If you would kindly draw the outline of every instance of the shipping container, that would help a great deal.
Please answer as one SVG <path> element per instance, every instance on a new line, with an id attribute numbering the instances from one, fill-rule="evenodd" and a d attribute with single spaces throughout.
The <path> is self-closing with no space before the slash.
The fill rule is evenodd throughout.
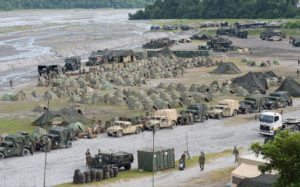
<path id="1" fill-rule="evenodd" d="M 148 171 L 156 171 L 163 170 L 176 167 L 175 166 L 175 159 L 174 148 L 156 147 L 155 146 L 154 153 L 153 155 L 153 148 L 148 148 L 142 149 L 137 151 L 138 159 L 138 168 L 139 170 Z"/>

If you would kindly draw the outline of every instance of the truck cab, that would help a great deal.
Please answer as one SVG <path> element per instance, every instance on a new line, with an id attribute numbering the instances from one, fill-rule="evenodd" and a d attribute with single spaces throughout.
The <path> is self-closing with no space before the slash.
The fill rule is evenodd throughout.
<path id="1" fill-rule="evenodd" d="M 9 135 L 5 137 L 3 142 L 1 142 L 0 147 L 0 159 L 3 159 L 7 157 L 16 156 L 25 156 L 29 155 L 33 151 L 31 148 L 31 141 L 29 141 L 25 135 L 19 134 L 15 134 L 13 135 Z"/>
<path id="2" fill-rule="evenodd" d="M 130 170 L 131 168 L 131 163 L 133 163 L 134 159 L 134 158 L 133 154 L 125 152 L 120 151 L 118 152 L 102 152 L 98 154 L 93 157 L 92 162 L 92 168 L 103 169 L 105 166 L 110 165 L 114 165 L 118 167 L 119 168 L 124 167 L 125 170 Z"/>
<path id="3" fill-rule="evenodd" d="M 193 120 L 196 122 L 203 122 L 207 120 L 208 118 L 208 109 L 207 105 L 203 104 L 196 104 L 188 106 L 186 110 L 181 111 L 180 114 L 189 113 L 191 113 L 193 116 Z"/>
<path id="4" fill-rule="evenodd" d="M 281 130 L 283 126 L 283 122 L 282 117 L 279 113 L 269 112 L 264 112 L 259 115 L 260 128 L 259 126 L 259 133 L 262 135 L 270 136 L 274 136 L 278 130 Z"/>
<path id="5" fill-rule="evenodd" d="M 247 114 L 253 112 L 261 112 L 265 107 L 265 103 L 266 99 L 265 96 L 261 95 L 252 95 L 247 97 L 244 99 L 245 100 L 240 102 L 239 112 L 242 113 Z"/>

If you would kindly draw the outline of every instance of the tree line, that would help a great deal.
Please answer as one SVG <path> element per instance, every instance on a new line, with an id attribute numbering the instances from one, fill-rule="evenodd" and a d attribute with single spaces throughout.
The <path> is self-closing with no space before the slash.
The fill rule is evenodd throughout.
<path id="1" fill-rule="evenodd" d="M 24 9 L 59 9 L 80 8 L 139 8 L 144 7 L 149 4 L 154 2 L 154 0 L 0 0 L 0 10 Z"/>
<path id="2" fill-rule="evenodd" d="M 300 11 L 297 7 L 298 0 L 183 0 L 156 0 L 154 4 L 146 6 L 145 10 L 139 10 L 134 14 L 130 14 L 129 17 L 131 19 L 193 19 L 198 18 L 209 19 L 228 18 L 239 19 L 246 18 L 250 19 L 263 18 L 292 18 L 300 15 Z"/>

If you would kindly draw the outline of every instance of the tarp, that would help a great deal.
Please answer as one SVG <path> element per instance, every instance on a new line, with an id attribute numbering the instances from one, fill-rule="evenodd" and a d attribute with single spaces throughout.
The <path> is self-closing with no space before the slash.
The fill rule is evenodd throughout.
<path id="1" fill-rule="evenodd" d="M 57 117 L 60 117 L 68 124 L 79 122 L 83 123 L 84 124 L 88 124 L 92 123 L 92 120 L 86 118 L 81 114 L 80 114 L 78 110 L 74 108 L 64 108 L 59 111 L 55 111 L 47 110 L 36 120 L 31 124 L 42 127 L 46 126 L 48 122 Z"/>
<path id="2" fill-rule="evenodd" d="M 258 170 L 258 166 L 257 165 L 247 164 L 245 163 L 240 164 L 234 171 L 232 171 L 231 175 L 240 179 L 255 177 L 259 176 L 260 174 L 261 176 L 261 172 Z"/>
<path id="3" fill-rule="evenodd" d="M 248 90 L 249 93 L 251 93 L 256 90 L 260 91 L 263 94 L 265 94 L 267 89 L 267 83 L 265 79 L 261 79 L 257 77 L 260 76 L 256 73 L 248 72 L 247 74 L 241 77 L 240 77 L 233 79 L 232 84 L 238 86 L 240 86 L 247 90 Z"/>
<path id="4" fill-rule="evenodd" d="M 241 71 L 234 63 L 228 62 L 226 63 L 222 63 L 217 67 L 218 68 L 214 70 L 210 73 L 215 74 L 236 74 L 241 73 Z"/>
<path id="5" fill-rule="evenodd" d="M 75 132 L 83 132 L 85 129 L 85 125 L 79 122 L 75 122 L 77 123 L 72 123 L 68 126 L 71 127 L 73 129 L 74 129 Z"/>
<path id="6" fill-rule="evenodd" d="M 272 187 L 275 182 L 276 182 L 278 177 L 275 175 L 266 174 L 262 174 L 262 175 L 252 178 L 247 178 L 243 180 L 239 183 L 237 187 Z"/>
<path id="7" fill-rule="evenodd" d="M 286 91 L 293 97 L 300 97 L 300 84 L 293 79 L 294 78 L 289 77 L 287 78 L 286 78 L 282 84 L 278 89 L 277 91 Z"/>

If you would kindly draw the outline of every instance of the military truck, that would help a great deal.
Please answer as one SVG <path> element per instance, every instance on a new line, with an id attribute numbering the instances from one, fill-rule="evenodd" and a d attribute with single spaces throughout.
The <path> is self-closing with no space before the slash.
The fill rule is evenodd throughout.
<path id="1" fill-rule="evenodd" d="M 131 168 L 131 163 L 133 163 L 134 159 L 134 158 L 133 154 L 125 152 L 120 151 L 118 152 L 102 152 L 93 157 L 92 162 L 92 168 L 101 169 L 108 165 L 114 165 L 118 167 L 119 169 L 123 167 L 124 167 L 125 170 L 130 170 Z"/>
<path id="2" fill-rule="evenodd" d="M 216 37 L 214 38 L 210 39 L 212 40 L 207 41 L 207 45 L 212 49 L 213 49 L 214 52 L 224 52 L 233 51 L 237 50 L 237 47 L 233 46 L 233 44 L 231 40 L 224 38 L 220 37 Z"/>
<path id="3" fill-rule="evenodd" d="M 123 135 L 132 134 L 138 134 L 144 130 L 143 124 L 141 124 L 133 125 L 131 122 L 127 121 L 115 121 L 113 125 L 107 129 L 107 135 L 110 136 L 122 137 Z"/>
<path id="4" fill-rule="evenodd" d="M 218 105 L 216 105 L 210 108 L 210 109 L 208 112 L 210 118 L 214 118 L 221 119 L 224 117 L 233 117 L 237 115 L 238 114 L 239 106 L 239 102 L 235 100 L 227 99 L 226 99 L 219 102 Z"/>
<path id="5" fill-rule="evenodd" d="M 65 72 L 63 67 L 59 65 L 48 65 L 50 66 L 43 65 L 39 65 L 38 68 L 38 73 L 40 76 L 44 75 L 48 75 L 52 73 L 54 73 L 58 75 L 63 74 Z"/>
<path id="6" fill-rule="evenodd" d="M 254 94 L 256 95 L 252 95 L 245 97 L 244 101 L 241 101 L 240 103 L 239 112 L 245 114 L 246 114 L 254 112 L 261 112 L 266 106 L 265 107 L 266 97 L 264 95 L 258 94 Z"/>
<path id="7" fill-rule="evenodd" d="M 268 29 L 264 31 L 260 34 L 260 38 L 263 40 L 270 41 L 280 41 L 284 38 L 286 38 L 286 34 L 281 32 L 282 31 L 276 30 Z"/>
<path id="8" fill-rule="evenodd" d="M 284 108 L 288 106 L 292 106 L 292 102 L 291 98 L 288 93 L 289 92 L 283 91 L 276 91 L 278 92 L 271 93 L 267 98 L 267 100 L 265 104 L 266 108 L 273 110 L 277 108 Z"/>
<path id="9" fill-rule="evenodd" d="M 17 134 L 9 135 L 4 138 L 4 142 L 3 140 L 0 144 L 0 159 L 3 159 L 7 157 L 18 156 L 28 156 L 29 154 L 33 154 L 32 146 L 32 142 L 29 137 L 28 134 L 19 133 Z"/>
<path id="10" fill-rule="evenodd" d="M 172 128 L 177 125 L 177 121 L 179 116 L 176 110 L 174 109 L 162 109 L 164 110 L 159 110 L 155 111 L 154 116 L 151 116 L 150 120 L 146 122 L 145 127 L 147 129 L 153 129 L 156 131 L 161 129 L 162 128 Z"/>
<path id="11" fill-rule="evenodd" d="M 244 30 L 242 30 L 235 28 L 219 28 L 216 33 L 217 36 L 221 35 L 225 35 L 229 36 L 236 37 L 243 39 L 247 39 L 248 35 L 248 31 Z"/>
<path id="12" fill-rule="evenodd" d="M 81 57 L 79 56 L 74 56 L 67 58 L 64 60 L 65 64 L 64 69 L 65 67 L 65 71 L 75 71 L 80 69 L 81 67 Z"/>
<path id="13" fill-rule="evenodd" d="M 193 116 L 193 120 L 196 122 L 206 122 L 204 121 L 208 120 L 209 116 L 208 112 L 208 108 L 206 104 L 194 104 L 189 106 L 188 105 L 187 109 L 180 112 L 181 114 L 184 113 L 191 113 Z"/>
<path id="14" fill-rule="evenodd" d="M 48 151 L 48 152 L 53 149 L 64 148 L 71 148 L 72 146 L 72 140 L 75 140 L 75 134 L 74 130 L 70 127 L 52 127 L 48 130 L 50 131 L 45 136 L 41 137 L 41 142 L 40 149 L 44 151 Z"/>

